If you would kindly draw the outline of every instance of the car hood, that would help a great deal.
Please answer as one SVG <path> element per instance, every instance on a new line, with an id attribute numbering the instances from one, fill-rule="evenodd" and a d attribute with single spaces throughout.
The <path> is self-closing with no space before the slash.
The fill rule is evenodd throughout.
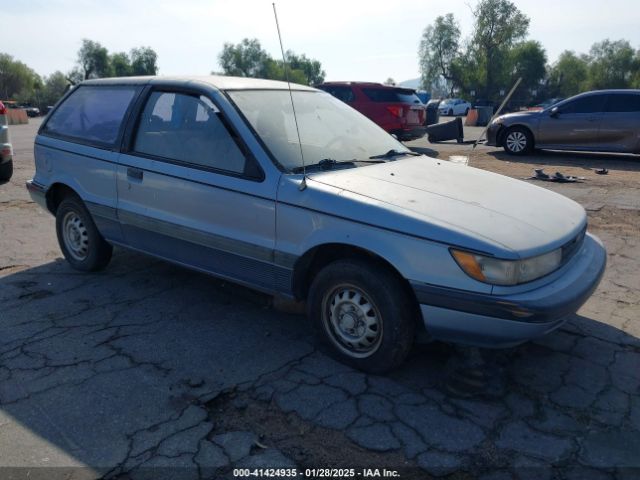
<path id="1" fill-rule="evenodd" d="M 341 211 L 335 213 L 359 221 L 440 242 L 486 252 L 504 258 L 521 258 L 540 254 L 562 245 L 575 237 L 586 226 L 586 213 L 582 207 L 566 197 L 528 183 L 478 169 L 424 156 L 408 158 L 377 165 L 316 173 L 308 176 L 308 189 L 332 187 L 343 200 Z M 321 204 L 312 207 L 322 211 Z"/>
<path id="2" fill-rule="evenodd" d="M 497 121 L 506 121 L 518 119 L 532 119 L 540 116 L 543 110 L 525 110 L 527 111 L 522 111 L 509 113 L 501 115 L 495 119 Z"/>

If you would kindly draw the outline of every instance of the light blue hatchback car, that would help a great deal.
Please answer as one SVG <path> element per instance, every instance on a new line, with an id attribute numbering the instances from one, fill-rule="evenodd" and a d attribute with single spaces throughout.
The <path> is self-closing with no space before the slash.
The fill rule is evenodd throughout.
<path id="1" fill-rule="evenodd" d="M 579 308 L 596 288 L 605 268 L 606 254 L 600 241 L 588 233 L 586 213 L 577 203 L 548 190 L 492 173 L 415 154 L 361 114 L 326 93 L 308 87 L 264 80 L 213 76 L 174 78 L 146 77 L 86 81 L 68 93 L 43 122 L 35 142 L 36 175 L 26 185 L 34 199 L 56 216 L 57 235 L 63 254 L 74 268 L 92 272 L 108 265 L 114 245 L 126 247 L 273 294 L 306 301 L 309 315 L 322 341 L 342 360 L 370 372 L 384 372 L 402 363 L 420 328 L 433 338 L 482 346 L 512 346 L 554 330 Z"/>

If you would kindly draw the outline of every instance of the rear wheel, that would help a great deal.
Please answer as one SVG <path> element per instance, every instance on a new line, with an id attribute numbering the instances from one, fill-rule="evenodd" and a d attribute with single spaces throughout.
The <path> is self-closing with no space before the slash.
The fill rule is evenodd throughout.
<path id="1" fill-rule="evenodd" d="M 97 229 L 89 213 L 81 199 L 73 194 L 63 199 L 56 211 L 56 228 L 59 245 L 66 259 L 73 268 L 82 271 L 95 271 L 103 269 L 110 261 L 112 254 L 112 246 L 106 242 Z"/>
<path id="2" fill-rule="evenodd" d="M 312 283 L 308 300 L 308 313 L 318 337 L 324 346 L 328 347 L 331 354 L 342 361 L 367 372 L 382 373 L 399 366 L 407 356 L 413 343 L 415 327 L 415 310 L 410 299 L 395 275 L 386 269 L 360 260 L 340 260 L 330 264 L 320 271 Z"/>
<path id="3" fill-rule="evenodd" d="M 13 162 L 11 161 L 4 164 L 0 165 L 0 181 L 8 181 L 11 179 L 13 172 Z"/>
<path id="4" fill-rule="evenodd" d="M 533 137 L 528 129 L 521 127 L 513 127 L 506 132 L 503 139 L 503 148 L 507 153 L 515 155 L 524 155 L 530 152 L 533 148 Z"/>
<path id="5" fill-rule="evenodd" d="M 465 111 L 464 116 L 467 116 L 469 112 L 469 108 L 466 108 Z"/>
<path id="6" fill-rule="evenodd" d="M 453 116 L 453 109 L 450 109 L 448 112 L 448 116 Z"/>

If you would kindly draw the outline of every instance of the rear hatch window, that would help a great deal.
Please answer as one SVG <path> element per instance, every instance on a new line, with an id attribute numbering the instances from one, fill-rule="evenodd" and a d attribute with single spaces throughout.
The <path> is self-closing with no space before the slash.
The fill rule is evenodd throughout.
<path id="1" fill-rule="evenodd" d="M 112 147 L 117 139 L 126 113 L 137 91 L 137 87 L 131 86 L 80 86 L 55 110 L 45 125 L 42 133 L 52 136 L 75 139 L 81 142 L 101 147 Z"/>
<path id="2" fill-rule="evenodd" d="M 422 104 L 420 100 L 413 90 L 408 89 L 376 88 L 363 88 L 362 91 L 368 98 L 374 102 L 385 103 L 407 103 L 420 105 Z"/>

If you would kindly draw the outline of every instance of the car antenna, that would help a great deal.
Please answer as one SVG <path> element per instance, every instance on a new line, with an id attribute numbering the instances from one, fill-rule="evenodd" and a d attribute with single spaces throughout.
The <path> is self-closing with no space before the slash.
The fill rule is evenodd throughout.
<path id="1" fill-rule="evenodd" d="M 297 118 L 292 92 L 288 71 L 288 65 L 283 47 L 275 3 L 272 3 L 279 41 L 282 55 L 285 74 L 286 81 L 287 81 L 290 98 L 292 107 L 295 125 L 299 143 L 302 164 L 303 174 L 303 179 L 299 186 L 300 191 L 306 189 L 306 170 L 303 151 Z"/>

